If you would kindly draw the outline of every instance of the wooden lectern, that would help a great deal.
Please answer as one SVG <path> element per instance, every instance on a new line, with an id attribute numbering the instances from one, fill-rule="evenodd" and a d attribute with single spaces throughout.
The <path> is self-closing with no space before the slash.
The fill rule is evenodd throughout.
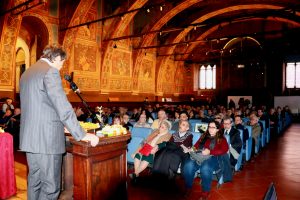
<path id="1" fill-rule="evenodd" d="M 104 199 L 102 200 L 111 199 L 127 199 L 126 183 L 127 171 L 126 155 L 127 147 L 127 141 L 131 138 L 130 134 L 120 136 L 100 138 L 99 144 L 95 147 L 92 147 L 89 143 L 81 141 L 76 141 L 72 138 L 69 139 L 72 145 L 73 167 L 73 196 L 74 200 L 91 200 L 98 199 L 96 200 Z"/>

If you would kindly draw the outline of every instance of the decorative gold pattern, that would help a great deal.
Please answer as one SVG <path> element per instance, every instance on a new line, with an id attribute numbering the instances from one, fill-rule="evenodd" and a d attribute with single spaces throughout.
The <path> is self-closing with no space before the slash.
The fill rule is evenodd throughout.
<path id="1" fill-rule="evenodd" d="M 94 79 L 90 77 L 77 77 L 79 78 L 75 78 L 75 80 L 79 88 L 85 88 L 85 90 L 93 90 L 98 91 L 100 87 L 99 79 Z"/>
<path id="2" fill-rule="evenodd" d="M 129 77 L 131 73 L 131 65 L 130 67 L 131 54 L 130 52 L 115 50 L 113 56 L 112 55 L 112 60 L 111 75 L 123 76 L 127 76 Z"/>
<path id="3" fill-rule="evenodd" d="M 97 47 L 93 46 L 88 46 L 85 44 L 75 44 L 74 49 L 74 70 L 88 71 L 92 72 L 96 72 L 96 59 Z"/>
<path id="4" fill-rule="evenodd" d="M 13 86 L 14 74 L 14 70 L 15 62 L 10 62 L 15 59 L 16 54 L 15 51 L 15 46 L 21 23 L 21 16 L 6 15 L 4 21 L 4 25 L 2 31 L 1 43 L 0 68 L 0 85 L 3 86 Z"/>

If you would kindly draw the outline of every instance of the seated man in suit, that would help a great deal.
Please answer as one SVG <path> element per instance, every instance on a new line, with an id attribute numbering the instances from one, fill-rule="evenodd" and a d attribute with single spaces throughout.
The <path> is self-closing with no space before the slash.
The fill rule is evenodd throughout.
<path id="1" fill-rule="evenodd" d="M 223 130 L 224 136 L 228 142 L 229 146 L 230 161 L 232 169 L 234 169 L 235 166 L 240 153 L 241 153 L 242 145 L 242 141 L 240 137 L 240 133 L 237 129 L 233 127 L 233 121 L 231 117 L 229 116 L 225 116 L 223 119 L 223 123 L 224 127 Z"/>

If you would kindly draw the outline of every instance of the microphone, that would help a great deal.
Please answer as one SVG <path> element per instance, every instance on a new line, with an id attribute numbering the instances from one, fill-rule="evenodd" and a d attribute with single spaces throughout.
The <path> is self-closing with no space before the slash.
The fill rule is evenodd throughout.
<path id="1" fill-rule="evenodd" d="M 68 82 L 72 82 L 71 76 L 66 74 L 64 75 L 64 79 L 68 81 Z"/>
<path id="2" fill-rule="evenodd" d="M 64 78 L 65 80 L 69 82 L 72 90 L 76 93 L 81 93 L 78 87 L 72 80 L 71 76 L 66 74 L 65 73 Z"/>

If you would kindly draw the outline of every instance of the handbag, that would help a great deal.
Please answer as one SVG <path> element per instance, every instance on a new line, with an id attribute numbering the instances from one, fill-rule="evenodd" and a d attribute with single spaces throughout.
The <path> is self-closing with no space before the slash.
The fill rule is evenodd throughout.
<path id="1" fill-rule="evenodd" d="M 200 165 L 202 164 L 202 162 L 210 158 L 212 156 L 210 155 L 204 155 L 203 156 L 202 151 L 197 151 L 195 152 L 189 152 L 190 156 L 191 159 L 196 161 L 197 164 Z"/>
<path id="2" fill-rule="evenodd" d="M 153 147 L 147 143 L 143 145 L 143 147 L 139 150 L 139 154 L 140 153 L 145 156 L 149 156 L 151 152 L 151 149 L 152 151 Z"/>

